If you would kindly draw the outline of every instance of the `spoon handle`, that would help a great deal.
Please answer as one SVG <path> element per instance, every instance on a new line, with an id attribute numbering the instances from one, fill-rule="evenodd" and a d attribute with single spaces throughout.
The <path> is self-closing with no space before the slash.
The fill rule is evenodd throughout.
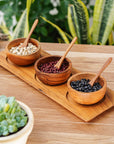
<path id="1" fill-rule="evenodd" d="M 55 67 L 59 69 L 61 66 L 61 65 L 67 54 L 70 50 L 73 45 L 77 39 L 77 37 L 74 37 L 74 38 L 67 49 L 65 53 L 57 63 L 55 66 Z"/>
<path id="2" fill-rule="evenodd" d="M 34 30 L 38 23 L 38 19 L 37 18 L 34 22 L 30 31 L 27 38 L 26 39 L 23 44 L 24 44 L 25 48 L 26 47 L 31 36 Z"/>
<path id="3" fill-rule="evenodd" d="M 74 37 L 74 38 L 67 49 L 64 55 L 63 56 L 64 59 L 68 53 L 73 45 L 77 39 L 77 37 Z"/>
<path id="4" fill-rule="evenodd" d="M 96 80 L 107 67 L 111 62 L 112 60 L 111 56 L 109 59 L 108 57 L 108 59 L 105 63 L 100 70 L 96 75 L 89 83 L 92 87 L 93 85 Z"/>

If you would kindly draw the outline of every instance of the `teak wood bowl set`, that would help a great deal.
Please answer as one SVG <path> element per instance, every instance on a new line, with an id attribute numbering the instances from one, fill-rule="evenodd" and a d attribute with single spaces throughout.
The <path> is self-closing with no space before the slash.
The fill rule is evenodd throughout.
<path id="1" fill-rule="evenodd" d="M 44 83 L 50 85 L 56 85 L 61 84 L 67 81 L 71 74 L 72 66 L 71 62 L 67 57 L 66 60 L 68 63 L 68 68 L 65 70 L 59 73 L 48 73 L 42 72 L 37 68 L 42 64 L 47 63 L 55 60 L 59 60 L 60 58 L 60 56 L 45 56 L 47 57 L 43 57 L 37 60 L 35 64 L 35 69 L 37 77 Z"/>
<path id="2" fill-rule="evenodd" d="M 34 53 L 29 55 L 23 56 L 18 55 L 14 54 L 9 51 L 12 47 L 18 46 L 19 44 L 24 42 L 25 40 L 25 38 L 18 38 L 20 39 L 16 39 L 12 41 L 8 44 L 6 48 L 6 52 L 8 59 L 14 63 L 15 64 L 22 66 L 26 66 L 31 64 L 35 62 L 40 56 L 40 48 L 41 50 L 39 43 L 36 39 L 31 38 L 30 40 L 29 38 L 29 42 L 36 46 L 37 47 L 37 51 Z"/>
<path id="3" fill-rule="evenodd" d="M 84 78 L 92 80 L 91 79 L 97 74 L 91 73 L 79 73 L 74 75 L 70 77 L 72 68 L 72 64 L 70 60 L 67 58 L 65 58 L 68 63 L 68 68 L 65 70 L 59 73 L 49 73 L 41 72 L 38 68 L 40 65 L 51 61 L 60 59 L 60 56 L 48 56 L 40 58 L 40 50 L 41 48 L 39 42 L 36 40 L 31 38 L 29 41 L 30 42 L 38 48 L 38 49 L 35 53 L 25 56 L 21 56 L 14 54 L 9 51 L 11 47 L 17 46 L 25 41 L 25 38 L 20 38 L 12 41 L 8 44 L 6 48 L 6 52 L 8 59 L 14 63 L 15 64 L 22 66 L 26 66 L 34 63 L 35 62 L 34 68 L 35 68 L 36 75 L 39 79 L 41 81 L 45 84 L 50 85 L 56 85 L 65 83 L 67 81 L 68 92 L 70 96 L 75 101 L 80 104 L 89 105 L 94 104 L 98 102 L 104 97 L 106 90 L 106 85 L 107 87 L 106 80 L 101 76 L 97 79 L 97 83 L 98 81 L 102 87 L 100 90 L 93 92 L 86 93 L 84 92 L 80 92 L 73 89 L 70 85 L 71 81 L 78 80 L 80 80 Z"/>
<path id="4" fill-rule="evenodd" d="M 72 88 L 70 84 L 72 81 L 76 81 L 78 80 L 85 79 L 85 78 L 90 80 L 94 77 L 95 77 L 96 74 L 94 73 L 80 73 L 76 74 L 69 78 L 68 82 L 67 83 L 68 88 L 68 92 L 70 96 L 73 99 L 77 102 L 81 104 L 89 105 L 92 104 L 96 103 L 101 100 L 104 96 L 106 91 L 107 83 L 106 85 L 106 80 L 101 76 L 98 78 L 96 82 L 99 82 L 102 87 L 100 90 L 93 92 L 89 92 L 87 93 L 78 91 Z"/>

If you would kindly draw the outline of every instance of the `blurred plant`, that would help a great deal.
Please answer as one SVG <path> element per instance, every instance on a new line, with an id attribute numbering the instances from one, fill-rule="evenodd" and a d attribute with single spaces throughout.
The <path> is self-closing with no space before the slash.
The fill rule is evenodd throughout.
<path id="1" fill-rule="evenodd" d="M 34 3 L 34 0 L 27 0 L 26 7 L 26 8 L 22 14 L 19 20 L 19 22 L 18 22 L 16 27 L 14 31 L 12 36 L 11 37 L 10 33 L 8 29 L 10 25 L 10 24 L 11 23 L 7 22 L 8 19 L 9 21 L 8 17 L 7 17 L 6 22 L 6 26 L 4 22 L 1 23 L 0 28 L 4 33 L 9 35 L 9 40 L 10 40 L 21 37 L 26 37 L 28 35 L 29 29 L 29 22 L 28 21 L 30 8 L 33 1 Z M 15 5 L 13 5 L 14 3 L 9 2 L 11 5 L 12 3 L 12 6 L 15 7 Z M 8 9 L 12 11 L 11 7 Z M 6 14 L 4 11 L 4 18 L 5 18 L 5 14 Z M 11 22 L 11 17 L 10 20 Z M 4 10 L 4 8 L 2 9 Z M 12 26 L 12 23 L 11 24 Z"/>
<path id="2" fill-rule="evenodd" d="M 8 41 L 8 35 L 6 34 L 0 33 L 0 40 L 4 41 Z"/>
<path id="3" fill-rule="evenodd" d="M 89 17 L 93 17 L 93 13 L 95 0 L 83 0 L 82 1 L 86 6 L 88 10 L 89 16 Z M 92 1 L 93 4 L 91 4 L 91 1 Z"/>
<path id="4" fill-rule="evenodd" d="M 93 20 L 93 25 L 89 30 L 89 17 L 88 13 L 87 8 L 81 0 L 73 0 L 71 4 L 68 7 L 68 24 L 70 32 L 72 36 L 72 38 L 76 36 L 78 37 L 78 43 L 85 44 L 91 43 L 92 44 L 101 44 L 103 45 L 108 43 L 109 45 L 112 41 L 112 36 L 110 36 L 111 33 L 113 29 L 114 21 L 114 0 L 96 0 L 94 11 Z M 69 43 L 69 35 L 65 32 L 59 27 L 44 17 L 41 18 L 50 24 L 58 30 L 64 41 L 64 42 Z"/>
<path id="5" fill-rule="evenodd" d="M 114 21 L 114 0 L 96 0 L 94 11 L 93 20 L 93 25 L 92 40 L 93 44 L 97 44 L 95 43 L 102 44 L 106 44 L 107 41 L 113 29 Z"/>
<path id="6" fill-rule="evenodd" d="M 24 127 L 27 123 L 28 118 L 26 112 L 20 107 L 18 103 L 15 99 L 14 97 L 9 97 L 7 98 L 6 96 L 2 95 L 0 97 L 0 136 L 6 136 L 13 133 L 17 132 L 20 128 Z"/>
<path id="7" fill-rule="evenodd" d="M 41 15 L 46 18 L 49 19 L 55 23 L 60 25 L 64 30 L 68 31 L 67 18 L 66 19 L 67 11 L 67 7 L 69 3 L 69 0 L 61 0 L 57 3 L 55 4 L 50 0 L 42 1 L 44 0 L 38 0 L 40 1 L 35 1 L 35 2 L 31 7 L 30 20 L 31 18 L 30 23 L 30 25 L 32 25 L 31 22 L 35 21 L 34 20 L 34 15 L 33 17 L 34 13 L 39 19 L 39 22 L 38 27 L 34 33 L 33 32 L 33 37 L 36 38 L 37 38 L 41 41 L 54 42 L 58 42 L 58 38 L 60 37 L 58 33 L 54 31 L 56 30 L 55 29 L 49 25 L 44 21 L 41 19 L 40 18 Z M 58 0 L 54 0 L 55 3 Z M 64 12 L 63 10 L 64 8 Z M 64 22 L 64 26 L 63 24 Z"/>
<path id="8" fill-rule="evenodd" d="M 4 38 L 2 38 L 2 35 L 6 35 L 7 36 L 7 40 L 10 40 L 11 38 L 10 33 L 6 26 L 4 22 L 2 22 L 0 26 L 1 38 L 1 40 L 4 40 Z"/>
<path id="9" fill-rule="evenodd" d="M 67 7 L 69 3 L 69 0 L 63 0 L 59 1 L 55 0 L 45 0 L 47 1 L 39 0 L 29 0 L 25 1 L 21 0 L 1 0 L 0 3 L 0 12 L 1 10 L 4 14 L 4 18 L 6 25 L 4 26 L 8 29 L 6 30 L 12 30 L 13 32 L 13 37 L 10 37 L 10 41 L 13 38 L 19 37 L 24 35 L 25 38 L 28 32 L 30 26 L 31 27 L 35 19 L 39 17 L 41 15 L 55 22 L 61 26 L 64 30 L 68 31 L 68 26 L 66 20 L 67 11 Z M 41 41 L 57 42 L 57 39 L 55 39 L 60 37 L 57 32 L 56 34 L 54 31 L 55 31 L 53 27 L 50 26 L 45 22 L 41 19 L 39 21 L 38 28 L 36 28 L 32 36 L 32 37 L 40 40 Z M 3 30 L 3 26 L 1 23 L 2 28 Z M 52 36 L 53 34 L 53 37 L 49 37 Z M 57 2 L 57 3 L 54 2 L 58 1 Z M 16 21 L 15 22 L 15 23 L 12 22 Z M 16 26 L 17 28 L 17 29 L 15 28 Z M 26 11 L 25 9 L 26 6 Z M 64 12 L 63 10 L 64 7 Z M 14 10 L 15 8 L 15 12 Z M 26 17 L 26 21 L 25 19 Z M 24 18 L 24 22 L 23 20 Z M 28 20 L 29 18 L 29 22 Z M 63 24 L 64 22 L 64 26 Z M 8 34 L 10 34 L 9 32 Z M 20 28 L 22 29 L 19 29 Z"/>
<path id="10" fill-rule="evenodd" d="M 70 2 L 70 0 L 45 0 L 47 1 L 39 0 L 25 0 L 27 1 L 19 0 L 0 0 L 0 12 L 1 10 L 4 14 L 4 17 L 5 23 L 2 22 L 0 25 L 0 29 L 2 29 L 3 33 L 8 34 L 10 41 L 13 37 L 13 39 L 17 37 L 26 37 L 27 34 L 29 30 L 29 27 L 31 27 L 35 19 L 42 15 L 44 17 L 51 20 L 52 21 L 58 25 L 65 31 L 68 33 L 69 32 L 67 20 L 67 8 Z M 32 37 L 41 40 L 39 41 L 55 42 L 62 41 L 60 38 L 59 34 L 56 31 L 55 33 L 55 29 L 49 25 L 44 21 L 41 19 L 40 18 L 39 23 L 37 29 L 36 28 L 32 36 Z M 88 9 L 90 9 L 90 0 L 83 0 L 86 5 L 87 5 Z M 27 13 L 25 12 L 25 8 L 26 6 Z M 91 10 L 89 14 L 91 15 Z M 14 28 L 17 27 L 17 29 Z M 23 20 L 24 18 L 24 21 L 21 20 Z"/>

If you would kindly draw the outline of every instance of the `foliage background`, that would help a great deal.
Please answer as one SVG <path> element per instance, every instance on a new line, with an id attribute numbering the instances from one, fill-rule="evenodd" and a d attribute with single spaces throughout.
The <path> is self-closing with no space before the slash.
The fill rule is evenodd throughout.
<path id="1" fill-rule="evenodd" d="M 29 17 L 29 23 L 30 27 L 31 27 L 35 19 L 35 18 L 39 18 L 39 23 L 32 36 L 34 38 L 38 39 L 39 41 L 46 42 L 58 42 L 58 39 L 60 39 L 60 36 L 56 30 L 50 25 L 41 19 L 40 16 L 42 16 L 56 24 L 63 30 L 67 32 L 67 33 L 69 32 L 68 28 L 67 17 L 67 8 L 69 4 L 70 4 L 72 0 L 60 0 L 60 5 L 56 6 L 57 10 L 58 10 L 58 14 L 54 15 L 49 14 L 50 10 L 54 9 L 54 7 L 50 0 L 35 0 L 33 4 L 31 6 Z M 12 30 L 15 28 L 16 24 L 19 20 L 20 17 L 22 13 L 26 7 L 26 1 L 24 0 L 0 0 L 0 12 L 1 10 L 4 14 L 4 20 L 8 28 L 8 29 Z M 95 5 L 91 4 L 91 0 L 82 0 L 86 5 L 87 6 L 90 17 L 92 17 L 93 13 L 94 6 Z M 13 22 L 15 19 L 16 23 L 14 24 Z M 96 0 L 92 0 L 94 4 L 95 1 Z"/>

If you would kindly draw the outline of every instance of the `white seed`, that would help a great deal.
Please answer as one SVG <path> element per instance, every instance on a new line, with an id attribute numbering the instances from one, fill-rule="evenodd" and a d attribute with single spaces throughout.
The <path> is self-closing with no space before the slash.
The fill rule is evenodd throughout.
<path id="1" fill-rule="evenodd" d="M 19 53 L 18 51 L 17 55 L 21 55 L 20 51 Z"/>
<path id="2" fill-rule="evenodd" d="M 12 47 L 9 51 L 14 54 L 21 55 L 29 55 L 37 51 L 37 47 L 31 43 L 30 44 L 29 42 L 27 47 L 22 47 L 20 46 L 24 43 L 20 43 L 20 45 L 15 47 Z"/>
<path id="3" fill-rule="evenodd" d="M 16 48 L 14 51 L 13 49 L 13 53 L 16 54 L 17 52 Z"/>
<path id="4" fill-rule="evenodd" d="M 25 55 L 25 52 L 23 50 L 22 55 Z"/>

